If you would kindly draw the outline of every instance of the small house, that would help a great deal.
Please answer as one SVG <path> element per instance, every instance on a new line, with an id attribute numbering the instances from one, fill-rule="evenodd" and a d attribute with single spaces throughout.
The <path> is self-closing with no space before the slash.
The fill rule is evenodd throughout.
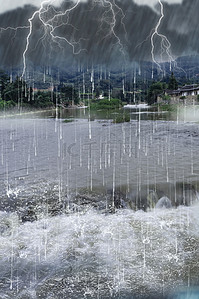
<path id="1" fill-rule="evenodd" d="M 186 85 L 181 87 L 176 90 L 165 90 L 164 96 L 165 95 L 166 95 L 170 97 L 170 98 L 169 102 L 173 104 L 181 103 L 184 104 L 194 104 L 198 101 L 199 89 L 199 85 L 197 84 L 193 84 L 191 85 Z M 164 102 L 166 102 L 162 99 L 162 95 L 160 95 L 157 100 L 159 103 Z"/>

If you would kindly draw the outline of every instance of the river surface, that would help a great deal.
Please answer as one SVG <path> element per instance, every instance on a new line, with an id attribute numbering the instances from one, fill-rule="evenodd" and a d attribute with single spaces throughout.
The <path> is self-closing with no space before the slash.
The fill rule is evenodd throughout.
<path id="1" fill-rule="evenodd" d="M 182 298 L 191 294 L 197 296 L 197 287 L 199 283 L 199 204 L 198 199 L 199 183 L 199 126 L 197 122 L 197 113 L 184 111 L 174 116 L 167 113 L 158 113 L 154 111 L 130 110 L 130 122 L 115 124 L 113 120 L 118 111 L 111 114 L 94 112 L 89 115 L 86 109 L 72 110 L 63 112 L 53 111 L 15 115 L 2 115 L 0 119 L 0 286 L 0 298 L 68 298 Z M 163 197 L 169 198 L 172 208 L 158 208 L 158 200 Z M 188 119 L 194 115 L 194 121 Z"/>

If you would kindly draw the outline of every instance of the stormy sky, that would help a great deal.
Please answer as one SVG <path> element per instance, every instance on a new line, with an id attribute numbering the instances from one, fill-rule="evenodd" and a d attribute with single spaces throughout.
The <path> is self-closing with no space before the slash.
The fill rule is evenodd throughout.
<path id="1" fill-rule="evenodd" d="M 0 12 L 0 66 L 6 68 L 23 67 L 23 55 L 25 50 L 26 67 L 55 65 L 62 67 L 78 62 L 82 63 L 116 65 L 122 65 L 145 60 L 152 61 L 151 48 L 151 37 L 160 17 L 160 4 L 155 0 L 88 0 L 74 1 L 64 0 L 46 1 L 40 15 L 36 13 L 31 23 L 28 21 L 40 5 L 40 0 L 8 0 L 1 3 Z M 158 33 L 165 36 L 168 42 L 161 43 L 162 39 L 158 35 L 153 35 L 154 49 L 154 56 L 157 61 L 164 61 L 184 55 L 199 54 L 199 27 L 197 15 L 199 10 L 199 0 L 169 0 L 164 3 L 164 16 L 158 29 Z M 169 55 L 166 47 L 171 44 Z M 30 23 L 32 28 L 30 35 Z"/>
<path id="2" fill-rule="evenodd" d="M 16 1 L 10 0 L 8 0 L 1 3 L 0 9 L 0 13 L 3 13 L 7 11 L 15 9 L 19 7 L 23 7 L 25 5 L 30 4 L 35 6 L 38 7 L 41 5 L 41 0 L 14 0 Z M 156 0 L 135 0 L 133 1 L 139 5 L 147 5 L 153 7 L 157 4 L 158 1 Z M 59 6 L 65 0 L 51 0 L 53 1 L 49 1 L 55 6 Z M 163 1 L 171 4 L 174 3 L 180 3 L 183 1 L 181 0 L 166 0 L 168 1 Z M 82 2 L 86 2 L 88 0 L 82 0 Z"/>

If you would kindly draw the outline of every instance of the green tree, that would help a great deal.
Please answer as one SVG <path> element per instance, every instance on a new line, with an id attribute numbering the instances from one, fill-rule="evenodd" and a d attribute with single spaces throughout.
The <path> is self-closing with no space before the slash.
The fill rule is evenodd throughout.
<path id="1" fill-rule="evenodd" d="M 109 90 L 112 90 L 112 86 L 110 82 L 110 80 L 107 80 L 103 79 L 101 80 L 100 81 L 99 88 L 101 92 L 102 93 L 103 93 L 106 98 L 109 94 Z"/>
<path id="2" fill-rule="evenodd" d="M 76 89 L 71 85 L 67 86 L 61 86 L 59 89 L 60 94 L 59 97 L 59 102 L 63 103 L 64 105 L 68 105 L 72 103 L 73 100 L 75 105 L 76 104 L 80 101 L 79 100 L 78 95 Z"/>
<path id="3" fill-rule="evenodd" d="M 49 107 L 53 106 L 52 95 L 50 91 L 45 91 L 47 92 L 41 91 L 39 91 L 34 94 L 34 100 L 33 100 L 29 103 L 36 108 L 42 108 Z M 54 98 L 54 93 L 53 96 Z"/>
<path id="4" fill-rule="evenodd" d="M 5 90 L 7 86 L 9 83 L 9 78 L 8 76 L 4 71 L 0 70 L 0 96 L 2 100 L 5 100 L 4 95 Z"/>
<path id="5" fill-rule="evenodd" d="M 173 72 L 172 71 L 170 78 L 169 77 L 168 89 L 171 90 L 177 90 L 178 88 L 178 83 L 175 77 Z"/>
<path id="6" fill-rule="evenodd" d="M 149 87 L 148 94 L 148 102 L 149 104 L 153 104 L 153 103 L 157 102 L 157 98 L 158 96 L 163 94 L 163 93 L 166 88 L 166 84 L 163 82 L 155 82 Z"/>
<path id="7" fill-rule="evenodd" d="M 100 91 L 98 87 L 97 87 L 95 91 L 96 94 L 95 95 L 97 99 L 100 95 Z"/>
<path id="8" fill-rule="evenodd" d="M 16 77 L 15 81 L 12 83 L 7 84 L 6 88 L 4 90 L 4 94 L 3 92 L 4 98 L 4 100 L 9 101 L 11 100 L 18 104 L 27 103 L 29 100 L 29 90 L 25 81 L 22 79 L 18 77 Z"/>

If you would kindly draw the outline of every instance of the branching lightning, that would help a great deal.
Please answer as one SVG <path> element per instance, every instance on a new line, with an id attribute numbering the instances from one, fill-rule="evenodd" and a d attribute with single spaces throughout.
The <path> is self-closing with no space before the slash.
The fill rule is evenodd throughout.
<path id="1" fill-rule="evenodd" d="M 105 11 L 102 16 L 100 28 L 99 28 L 98 32 L 102 29 L 103 23 L 107 23 L 110 29 L 109 29 L 107 33 L 103 38 L 104 39 L 108 38 L 112 36 L 115 38 L 117 46 L 118 44 L 119 46 L 120 52 L 122 53 L 125 58 L 125 49 L 123 44 L 120 38 L 116 32 L 116 25 L 119 18 L 120 23 L 123 28 L 125 35 L 125 37 L 127 37 L 127 33 L 124 22 L 125 15 L 122 9 L 116 4 L 115 0 L 101 0 L 101 3 L 102 5 L 105 9 Z M 117 17 L 120 12 L 120 16 L 121 15 L 118 19 Z"/>
<path id="2" fill-rule="evenodd" d="M 15 33 L 13 37 L 14 38 L 15 37 L 18 30 L 28 29 L 31 27 L 29 26 L 23 26 L 13 27 L 9 26 L 5 28 L 1 27 L 0 28 L 0 33 L 5 32 L 11 30 L 9 31 L 14 31 Z"/>
<path id="3" fill-rule="evenodd" d="M 23 77 L 25 73 L 26 69 L 26 54 L 28 50 L 29 46 L 29 40 L 32 33 L 32 26 L 33 28 L 32 22 L 34 18 L 36 15 L 37 13 L 38 15 L 39 11 L 38 11 L 34 12 L 34 13 L 30 19 L 28 19 L 30 25 L 29 30 L 29 32 L 26 39 L 26 47 L 24 52 L 23 53 L 23 66 L 24 64 L 22 75 L 21 77 Z"/>
<path id="4" fill-rule="evenodd" d="M 29 32 L 26 39 L 26 45 L 25 49 L 23 53 L 23 69 L 21 77 L 24 77 L 26 70 L 27 65 L 26 62 L 26 57 L 30 44 L 30 38 L 32 34 L 33 26 L 33 21 L 38 14 L 39 19 L 43 26 L 45 30 L 46 35 L 48 30 L 53 41 L 57 43 L 60 47 L 58 40 L 60 41 L 64 41 L 69 45 L 71 46 L 73 50 L 73 54 L 77 54 L 86 49 L 80 49 L 77 51 L 75 50 L 75 46 L 80 43 L 81 38 L 79 41 L 71 41 L 65 37 L 58 35 L 55 34 L 55 30 L 61 26 L 64 25 L 69 25 L 73 27 L 73 29 L 77 30 L 75 27 L 68 23 L 69 21 L 69 16 L 70 12 L 77 8 L 77 7 L 80 3 L 80 0 L 76 0 L 78 1 L 71 7 L 67 9 L 63 12 L 56 12 L 54 9 L 55 15 L 51 18 L 45 21 L 45 15 L 48 11 L 50 3 L 51 4 L 53 4 L 52 0 L 46 0 L 41 3 L 41 4 L 40 8 L 36 11 L 33 14 L 30 19 L 28 19 L 29 24 L 30 24 L 29 28 Z M 58 25 L 54 25 L 55 22 L 57 24 L 58 20 L 64 16 L 67 16 L 67 22 L 62 22 Z M 45 5 L 47 5 L 47 9 L 45 9 Z"/>
<path id="5" fill-rule="evenodd" d="M 110 33 L 109 31 L 108 35 L 112 35 L 111 34 L 116 38 L 117 42 L 120 46 L 122 49 L 122 45 L 120 39 L 116 33 L 115 31 L 116 21 L 116 17 L 115 12 L 113 7 L 113 3 L 110 2 L 112 1 L 104 0 L 104 2 L 108 4 L 110 6 L 110 10 L 112 15 L 112 21 L 110 23 Z"/>
<path id="6" fill-rule="evenodd" d="M 41 2 L 40 7 L 36 10 L 28 20 L 29 25 L 14 27 L 0 28 L 0 33 L 8 30 L 12 30 L 16 32 L 21 29 L 28 30 L 26 41 L 25 48 L 22 55 L 23 64 L 23 68 L 21 78 L 25 76 L 27 68 L 27 54 L 30 48 L 33 50 L 30 45 L 32 35 L 34 31 L 34 24 L 37 19 L 41 24 L 44 32 L 40 38 L 35 42 L 34 49 L 38 46 L 39 42 L 43 43 L 46 37 L 49 36 L 53 42 L 57 44 L 63 50 L 63 42 L 67 43 L 72 49 L 74 55 L 80 54 L 81 51 L 86 51 L 88 50 L 81 47 L 81 42 L 87 40 L 83 37 L 78 38 L 76 41 L 74 37 L 74 32 L 80 30 L 70 23 L 70 13 L 78 7 L 82 0 L 64 1 L 70 3 L 70 7 L 63 11 L 56 9 L 53 5 L 56 0 L 45 0 Z M 116 2 L 116 0 L 93 0 L 93 3 L 100 4 L 104 10 L 101 21 L 101 24 L 98 31 L 101 31 L 103 34 L 103 39 L 113 37 L 119 47 L 121 54 L 122 52 L 124 59 L 126 54 L 125 49 L 123 42 L 117 32 L 116 25 L 123 28 L 124 35 L 127 41 L 127 33 L 124 22 L 125 16 L 123 11 Z M 57 33 L 62 26 L 66 26 L 73 28 L 73 33 L 71 37 L 67 37 Z M 104 25 L 105 23 L 105 31 L 104 29 Z"/>
<path id="7" fill-rule="evenodd" d="M 124 18 L 126 17 L 122 9 L 120 9 L 122 8 L 118 6 L 115 2 L 115 0 L 113 0 L 113 2 L 115 6 L 118 10 L 119 11 L 120 11 L 122 17 L 121 18 L 121 24 L 124 30 L 126 39 L 127 41 L 127 33 L 126 28 L 124 22 Z"/>
<path id="8" fill-rule="evenodd" d="M 40 21 L 41 21 L 45 29 L 49 29 L 51 37 L 53 41 L 59 43 L 59 41 L 64 41 L 71 46 L 73 50 L 73 54 L 78 54 L 82 51 L 87 51 L 81 48 L 78 50 L 75 49 L 76 45 L 79 45 L 81 40 L 86 40 L 83 38 L 81 38 L 77 41 L 72 41 L 62 36 L 55 34 L 55 30 L 64 25 L 71 26 L 75 30 L 79 30 L 69 23 L 69 16 L 70 12 L 77 8 L 81 1 L 82 0 L 78 0 L 72 7 L 68 9 L 63 12 L 56 12 L 54 16 L 46 21 L 44 19 L 42 15 L 48 11 L 48 7 L 44 12 L 44 5 L 47 4 L 49 5 L 49 0 L 41 3 L 41 8 L 34 14 L 38 13 Z M 100 0 L 100 2 L 105 9 L 105 13 L 103 15 L 102 20 L 102 24 L 104 20 L 110 27 L 109 31 L 104 37 L 104 39 L 112 35 L 116 40 L 121 52 L 125 57 L 125 52 L 124 47 L 118 35 L 117 35 L 115 27 L 116 27 L 117 19 L 118 14 L 121 14 L 119 19 L 124 30 L 126 37 L 127 34 L 124 22 L 125 15 L 122 9 L 116 4 L 115 0 Z M 32 28 L 30 23 L 30 31 L 27 37 L 27 42 L 23 57 L 24 59 L 24 68 L 22 76 L 24 76 L 26 68 L 26 53 L 28 49 Z M 57 25 L 57 22 L 64 17 L 68 17 L 66 22 L 61 21 L 61 23 Z M 105 18 L 105 14 L 111 15 L 110 20 Z M 32 23 L 34 16 L 28 21 Z"/>
<path id="9" fill-rule="evenodd" d="M 11 26 L 4 28 L 0 27 L 0 30 L 1 32 L 5 31 L 10 30 L 16 31 L 20 29 L 28 29 L 31 27 L 29 26 L 19 26 L 15 28 L 16 27 L 9 27 Z"/>
<path id="10" fill-rule="evenodd" d="M 171 51 L 171 44 L 167 37 L 159 32 L 159 28 L 161 24 L 164 17 L 164 8 L 163 4 L 161 0 L 158 0 L 158 1 L 160 5 L 160 10 L 161 14 L 156 26 L 151 31 L 147 37 L 146 38 L 146 39 L 139 43 L 135 48 L 139 48 L 140 47 L 146 42 L 150 39 L 151 45 L 151 55 L 153 63 L 157 65 L 158 69 L 162 72 L 163 71 L 160 64 L 155 57 L 155 52 L 154 54 L 155 48 L 155 44 L 154 40 L 156 36 L 160 38 L 161 40 L 161 50 L 160 57 L 161 57 L 166 53 L 167 60 L 169 60 L 170 64 L 170 72 L 171 70 L 172 63 L 175 65 L 173 66 L 186 74 L 184 75 L 187 75 L 184 69 L 178 66 L 176 61 L 174 57 L 172 56 Z"/>
<path id="11" fill-rule="evenodd" d="M 23 67 L 21 77 L 22 79 L 25 75 L 27 70 L 27 59 L 29 50 L 33 51 L 41 42 L 44 47 L 46 47 L 45 41 L 51 41 L 55 44 L 62 50 L 64 50 L 66 44 L 71 47 L 71 51 L 74 55 L 78 55 L 83 51 L 89 51 L 89 42 L 87 45 L 84 41 L 88 41 L 88 36 L 78 36 L 78 32 L 81 32 L 76 24 L 72 24 L 73 16 L 72 12 L 78 8 L 83 0 L 62 0 L 62 3 L 67 3 L 68 8 L 63 10 L 63 6 L 59 8 L 56 6 L 57 0 L 41 0 L 40 8 L 33 12 L 31 17 L 27 21 L 27 25 L 15 27 L 10 26 L 3 28 L 0 27 L 0 34 L 10 30 L 15 32 L 15 36 L 18 30 L 27 30 L 27 34 L 25 38 L 25 45 L 22 51 L 22 59 Z M 97 33 L 99 43 L 106 39 L 109 41 L 112 46 L 116 45 L 118 50 L 122 53 L 125 62 L 128 49 L 127 31 L 125 27 L 125 21 L 126 14 L 120 6 L 118 0 L 92 0 L 91 3 L 95 5 L 91 8 L 101 8 L 100 13 L 102 12 L 101 19 L 99 16 L 99 25 Z M 163 71 L 161 67 L 161 61 L 166 60 L 170 62 L 170 71 L 173 63 L 175 67 L 180 69 L 171 53 L 171 44 L 168 38 L 160 32 L 160 27 L 165 16 L 164 11 L 163 0 L 157 0 L 160 6 L 160 16 L 156 25 L 151 31 L 148 37 L 143 42 L 136 46 L 136 48 L 141 46 L 145 41 L 150 40 L 151 48 L 151 56 L 153 63 L 157 66 L 160 71 Z M 33 40 L 31 38 L 34 34 L 35 26 L 35 22 L 40 22 L 41 28 L 40 35 L 36 41 L 34 41 L 34 45 L 32 48 Z M 165 59 L 159 59 L 156 52 L 157 46 L 157 42 L 160 47 L 159 56 Z M 65 25 L 70 31 L 62 33 L 64 29 Z M 86 10 L 90 10 L 87 6 Z"/>
<path id="12" fill-rule="evenodd" d="M 161 71 L 162 71 L 160 63 L 156 60 L 154 52 L 155 48 L 154 40 L 155 36 L 157 36 L 161 38 L 161 50 L 162 50 L 161 54 L 163 54 L 165 51 L 170 62 L 175 61 L 175 60 L 172 56 L 170 51 L 171 47 L 171 44 L 168 39 L 165 35 L 159 33 L 159 28 L 164 17 L 164 9 L 163 4 L 161 0 L 158 0 L 158 1 L 160 5 L 161 15 L 155 28 L 151 36 L 151 52 L 152 60 L 158 67 Z"/>

